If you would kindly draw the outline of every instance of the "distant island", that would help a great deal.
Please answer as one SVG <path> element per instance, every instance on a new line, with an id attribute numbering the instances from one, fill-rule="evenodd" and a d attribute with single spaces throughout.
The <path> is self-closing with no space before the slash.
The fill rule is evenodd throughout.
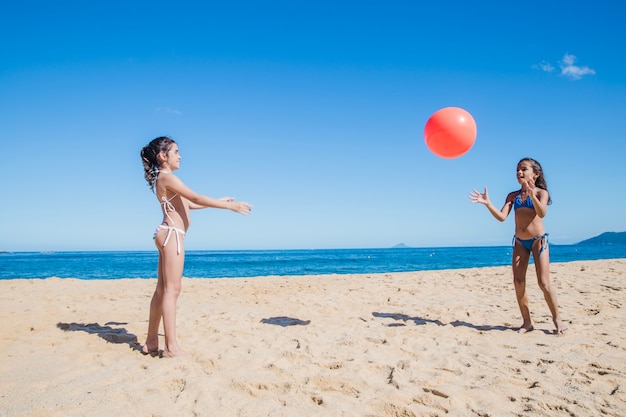
<path id="1" fill-rule="evenodd" d="M 615 244 L 626 244 L 626 232 L 606 232 L 594 237 L 578 242 L 577 245 L 592 245 Z"/>
<path id="2" fill-rule="evenodd" d="M 410 248 L 410 247 L 403 243 L 400 243 L 392 247 L 392 248 L 396 249 L 394 248 Z"/>

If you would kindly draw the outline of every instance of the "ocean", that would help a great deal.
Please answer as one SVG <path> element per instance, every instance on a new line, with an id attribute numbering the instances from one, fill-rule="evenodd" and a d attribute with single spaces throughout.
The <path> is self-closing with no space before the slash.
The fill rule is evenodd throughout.
<path id="1" fill-rule="evenodd" d="M 445 247 L 423 248 L 282 250 L 210 251 L 187 251 L 184 276 L 200 278 L 236 278 L 268 276 L 340 274 L 358 274 L 415 271 L 453 269 L 510 265 L 512 249 L 509 245 L 493 247 Z M 153 251 L 16 252 L 0 252 L 0 279 L 28 278 L 39 279 L 50 277 L 88 279 L 156 278 L 158 252 Z M 561 262 L 621 258 L 626 258 L 626 244 L 601 245 L 550 245 L 551 262 Z"/>

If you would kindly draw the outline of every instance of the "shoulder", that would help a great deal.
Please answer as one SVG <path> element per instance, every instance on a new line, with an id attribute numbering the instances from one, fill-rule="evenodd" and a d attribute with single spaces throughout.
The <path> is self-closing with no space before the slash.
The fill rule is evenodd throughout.
<path id="1" fill-rule="evenodd" d="M 160 182 L 165 185 L 173 183 L 180 181 L 176 176 L 175 174 L 167 172 L 162 172 L 158 174 L 157 182 Z"/>
<path id="2" fill-rule="evenodd" d="M 537 196 L 540 200 L 545 199 L 549 199 L 549 195 L 550 196 L 548 191 L 542 188 L 537 187 Z"/>
<path id="3" fill-rule="evenodd" d="M 516 196 L 519 194 L 519 190 L 514 190 L 509 193 L 506 198 L 506 202 L 510 202 L 515 200 Z"/>
<path id="4" fill-rule="evenodd" d="M 178 180 L 174 174 L 161 172 L 157 178 L 156 184 L 156 188 L 159 194 L 164 194 L 166 190 L 171 189 L 175 185 Z"/>

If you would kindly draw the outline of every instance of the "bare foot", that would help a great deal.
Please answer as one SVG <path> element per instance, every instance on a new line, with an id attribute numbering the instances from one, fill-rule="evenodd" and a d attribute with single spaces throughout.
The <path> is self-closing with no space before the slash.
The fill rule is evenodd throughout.
<path id="1" fill-rule="evenodd" d="M 160 357 L 163 358 L 174 358 L 176 357 L 187 358 L 191 357 L 189 353 L 186 352 L 181 349 L 175 350 L 171 350 L 165 349 L 161 352 Z"/>
<path id="2" fill-rule="evenodd" d="M 147 342 L 142 346 L 140 346 L 140 352 L 145 355 L 155 356 L 159 356 L 159 352 L 163 349 L 158 345 L 158 341 L 155 342 L 157 343 L 151 343 Z"/>
<path id="3" fill-rule="evenodd" d="M 518 333 L 521 334 L 527 333 L 533 331 L 534 329 L 534 328 L 532 324 L 528 325 L 523 325 L 518 329 Z"/>
<path id="4" fill-rule="evenodd" d="M 559 335 L 564 335 L 568 328 L 564 326 L 560 319 L 553 320 L 553 321 L 556 328 L 554 332 L 554 334 Z"/>
<path id="5" fill-rule="evenodd" d="M 157 349 L 152 349 L 147 346 L 148 345 L 142 345 L 139 350 L 143 355 L 158 356 L 160 355 L 160 351 L 157 347 Z"/>

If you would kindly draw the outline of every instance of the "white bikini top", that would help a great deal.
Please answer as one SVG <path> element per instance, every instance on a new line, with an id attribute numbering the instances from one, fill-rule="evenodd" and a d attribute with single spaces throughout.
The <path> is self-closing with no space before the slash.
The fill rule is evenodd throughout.
<path id="1" fill-rule="evenodd" d="M 178 194 L 174 194 L 169 200 L 164 196 L 161 197 L 161 201 L 162 201 L 161 205 L 164 213 L 171 222 L 174 223 L 174 221 L 169 214 L 169 212 L 176 212 L 175 208 L 171 202 L 171 200 L 175 198 Z"/>
<path id="2" fill-rule="evenodd" d="M 172 222 L 172 226 L 174 223 L 174 221 L 169 214 L 169 212 L 174 212 L 176 211 L 174 206 L 171 202 L 177 195 L 178 194 L 174 194 L 170 199 L 167 199 L 166 196 L 162 196 L 160 205 L 161 204 L 163 212 L 168 219 Z M 156 188 L 156 180 L 158 180 L 158 175 L 155 181 L 155 190 Z"/>
<path id="3" fill-rule="evenodd" d="M 167 244 L 171 234 L 173 231 L 176 235 L 177 247 L 177 252 L 179 255 L 181 250 L 180 245 L 180 235 L 185 236 L 185 231 L 173 226 L 175 222 L 169 214 L 169 212 L 176 212 L 174 205 L 170 202 L 178 195 L 174 194 L 169 200 L 164 196 L 161 197 L 161 204 L 163 212 L 173 225 L 160 225 L 156 230 L 163 229 L 167 229 L 167 235 L 163 245 L 164 248 Z M 155 182 L 155 189 L 156 187 L 156 180 Z"/>

